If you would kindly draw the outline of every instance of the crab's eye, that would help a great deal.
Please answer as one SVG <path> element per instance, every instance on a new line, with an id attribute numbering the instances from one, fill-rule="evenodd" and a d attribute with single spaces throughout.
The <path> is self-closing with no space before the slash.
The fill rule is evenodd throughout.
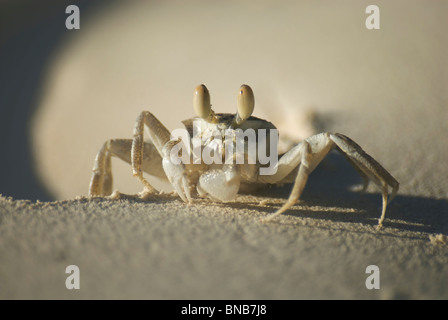
<path id="1" fill-rule="evenodd" d="M 252 89 L 247 85 L 243 84 L 240 88 L 240 90 L 237 99 L 237 123 L 239 124 L 243 122 L 251 116 L 254 109 L 254 95 Z"/>
<path id="2" fill-rule="evenodd" d="M 201 118 L 206 119 L 210 116 L 211 112 L 210 95 L 208 90 L 205 85 L 201 84 L 201 85 L 197 86 L 194 92 L 193 101 L 193 106 L 196 114 Z"/>

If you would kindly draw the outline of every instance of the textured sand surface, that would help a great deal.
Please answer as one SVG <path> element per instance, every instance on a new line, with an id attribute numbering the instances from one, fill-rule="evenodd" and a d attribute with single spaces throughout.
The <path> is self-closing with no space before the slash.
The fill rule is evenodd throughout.
<path id="1" fill-rule="evenodd" d="M 1 298 L 113 298 L 164 299 L 446 299 L 448 295 L 446 287 L 448 254 L 448 245 L 429 240 L 433 232 L 447 234 L 447 229 L 441 230 L 430 222 L 416 221 L 399 212 L 409 212 L 417 205 L 438 223 L 446 224 L 446 217 L 441 218 L 438 212 L 447 206 L 399 198 L 392 210 L 392 217 L 386 221 L 386 229 L 376 232 L 375 201 L 368 199 L 361 202 L 353 200 L 342 204 L 336 199 L 323 203 L 315 197 L 309 197 L 304 205 L 299 205 L 279 219 L 265 225 L 257 220 L 278 206 L 272 198 L 265 207 L 258 204 L 262 197 L 239 198 L 236 202 L 225 206 L 201 201 L 197 204 L 185 207 L 178 199 L 166 196 L 145 202 L 134 199 L 111 201 L 102 199 L 90 200 L 84 199 L 46 203 L 34 203 L 1 199 L 0 252 L 2 263 L 0 277 L 2 285 Z M 80 290 L 65 289 L 65 267 L 75 264 L 80 268 Z M 377 265 L 380 270 L 380 290 L 367 290 L 365 284 L 368 275 L 365 271 L 368 265 Z"/>
<path id="2" fill-rule="evenodd" d="M 224 4 L 197 1 L 187 6 L 172 2 L 137 2 L 132 5 L 116 4 L 90 14 L 76 34 L 61 31 L 62 46 L 56 48 L 41 75 L 36 110 L 28 111 L 2 87 L 2 121 L 3 143 L 0 209 L 0 299 L 15 298 L 279 299 L 448 299 L 448 181 L 448 89 L 447 2 L 375 1 L 381 10 L 381 30 L 365 29 L 365 7 L 372 3 L 360 1 L 317 2 L 231 2 Z M 381 210 L 381 196 L 372 185 L 364 195 L 354 190 L 361 180 L 341 155 L 331 154 L 311 176 L 301 201 L 284 215 L 269 223 L 260 223 L 258 219 L 276 210 L 289 194 L 290 186 L 267 190 L 255 196 L 240 196 L 228 205 L 199 200 L 188 206 L 172 195 L 155 196 L 145 201 L 131 196 L 116 200 L 85 198 L 95 153 L 107 138 L 131 138 L 135 117 L 144 109 L 152 111 L 170 129 L 176 129 L 181 120 L 193 116 L 191 101 L 194 86 L 205 82 L 211 91 L 213 108 L 218 112 L 235 112 L 236 92 L 241 83 L 251 84 L 256 97 L 255 115 L 267 118 L 279 127 L 280 133 L 300 139 L 314 131 L 325 130 L 344 133 L 356 141 L 400 182 L 400 193 L 389 206 L 383 230 L 374 230 Z M 32 72 L 23 55 L 12 53 L 15 42 L 11 42 L 0 58 L 3 70 L 13 71 L 17 78 Z M 141 185 L 131 176 L 129 166 L 114 160 L 115 188 L 130 194 L 141 191 Z M 77 264 L 81 273 L 81 290 L 66 290 L 65 267 Z M 27 113 L 36 115 L 29 120 L 30 147 L 24 156 L 15 157 L 27 132 L 17 125 Z M 379 266 L 381 286 L 379 290 L 366 290 L 366 266 Z M 310 113 L 315 115 L 314 127 L 304 123 Z M 13 38 L 28 44 L 29 33 Z M 28 92 L 26 85 L 8 92 Z M 51 198 L 57 201 L 34 201 Z"/>

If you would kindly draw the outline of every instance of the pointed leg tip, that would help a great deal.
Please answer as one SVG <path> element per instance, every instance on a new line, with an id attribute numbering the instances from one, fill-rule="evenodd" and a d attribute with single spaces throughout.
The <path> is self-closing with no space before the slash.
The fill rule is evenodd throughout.
<path id="1" fill-rule="evenodd" d="M 122 193 L 117 190 L 114 190 L 110 195 L 106 196 L 108 200 L 109 199 L 112 200 L 116 200 L 121 199 L 122 195 Z"/>
<path id="2" fill-rule="evenodd" d="M 260 222 L 265 223 L 271 221 L 282 213 L 284 211 L 278 211 L 274 213 L 262 218 L 260 218 Z"/>
<path id="3" fill-rule="evenodd" d="M 146 201 L 150 199 L 150 197 L 156 192 L 154 192 L 148 188 L 145 187 L 144 190 L 139 193 L 138 194 L 138 198 L 139 198 L 144 201 Z"/>

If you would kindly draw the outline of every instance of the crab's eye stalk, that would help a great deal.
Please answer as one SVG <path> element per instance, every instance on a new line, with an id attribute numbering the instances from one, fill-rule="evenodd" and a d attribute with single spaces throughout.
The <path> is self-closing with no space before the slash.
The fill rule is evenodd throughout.
<path id="1" fill-rule="evenodd" d="M 196 114 L 201 118 L 207 120 L 210 116 L 212 112 L 211 108 L 210 99 L 210 95 L 208 90 L 205 85 L 201 84 L 201 85 L 197 86 L 194 92 L 193 101 L 193 106 Z"/>
<path id="2" fill-rule="evenodd" d="M 239 93 L 237 99 L 237 113 L 235 119 L 236 124 L 239 125 L 245 121 L 251 116 L 254 109 L 254 95 L 252 89 L 247 85 L 241 85 Z"/>

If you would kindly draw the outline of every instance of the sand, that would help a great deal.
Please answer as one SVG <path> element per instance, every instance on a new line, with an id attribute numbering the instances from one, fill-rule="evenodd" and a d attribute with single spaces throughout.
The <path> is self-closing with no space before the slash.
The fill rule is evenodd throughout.
<path id="1" fill-rule="evenodd" d="M 445 209 L 447 203 L 399 197 L 391 207 L 391 212 L 382 231 L 376 231 L 378 197 L 363 197 L 361 201 L 354 198 L 341 204 L 336 198 L 322 202 L 320 197 L 309 195 L 304 202 L 273 222 L 263 224 L 258 220 L 278 207 L 278 198 L 262 197 L 240 197 L 234 202 L 226 205 L 209 203 L 206 199 L 187 207 L 174 196 L 166 195 L 143 201 L 131 197 L 118 200 L 80 198 L 76 200 L 34 203 L 1 198 L 1 235 L 0 252 L 2 259 L 0 278 L 2 282 L 1 299 L 288 299 L 447 299 L 446 287 L 448 250 L 445 238 L 433 239 L 429 237 L 446 233 L 446 217 L 439 213 Z M 71 264 L 80 268 L 80 290 L 69 290 L 65 287 L 66 269 Z M 379 289 L 367 289 L 365 283 L 367 279 L 366 268 L 370 265 L 378 266 L 380 273 Z M 426 213 L 424 218 L 413 218 L 408 213 L 414 210 Z M 261 200 L 268 200 L 267 204 L 259 205 Z"/>
<path id="2" fill-rule="evenodd" d="M 77 34 L 55 28 L 66 16 L 57 16 L 33 30 L 11 35 L 0 58 L 3 67 L 15 76 L 9 82 L 2 72 L 2 150 L 0 214 L 0 299 L 325 299 L 448 299 L 448 264 L 448 165 L 448 92 L 446 3 L 426 5 L 420 2 L 376 2 L 381 10 L 381 30 L 367 30 L 364 25 L 366 3 L 345 1 L 338 4 L 297 2 L 254 6 L 250 3 L 221 5 L 196 2 L 187 8 L 178 3 L 99 6 L 85 17 Z M 191 96 L 195 85 L 206 82 L 211 92 L 213 108 L 220 112 L 234 112 L 237 89 L 242 82 L 252 85 L 256 98 L 255 115 L 269 119 L 278 126 L 281 134 L 297 138 L 325 130 L 344 133 L 356 141 L 400 182 L 400 192 L 389 206 L 382 231 L 374 229 L 381 212 L 381 195 L 372 185 L 365 194 L 356 191 L 361 181 L 351 166 L 339 154 L 331 154 L 312 175 L 301 199 L 293 208 L 270 223 L 261 223 L 259 219 L 276 210 L 289 194 L 290 186 L 266 190 L 256 195 L 241 196 L 226 205 L 201 199 L 188 206 L 170 193 L 143 199 L 127 195 L 118 200 L 86 197 L 94 157 L 102 143 L 112 137 L 131 138 L 134 121 L 141 109 L 150 110 L 172 130 L 185 118 L 192 117 Z M 130 195 L 142 190 L 140 184 L 131 176 L 129 166 L 114 160 L 115 188 Z M 21 46 L 34 48 L 29 38 L 45 39 L 54 48 L 29 58 Z M 80 272 L 80 290 L 68 290 L 65 285 L 68 265 L 78 265 Z M 380 289 L 366 289 L 367 266 L 379 266 Z M 30 79 L 22 89 L 30 99 L 14 99 L 21 85 L 17 79 Z M 304 124 L 314 114 L 314 124 Z"/>

